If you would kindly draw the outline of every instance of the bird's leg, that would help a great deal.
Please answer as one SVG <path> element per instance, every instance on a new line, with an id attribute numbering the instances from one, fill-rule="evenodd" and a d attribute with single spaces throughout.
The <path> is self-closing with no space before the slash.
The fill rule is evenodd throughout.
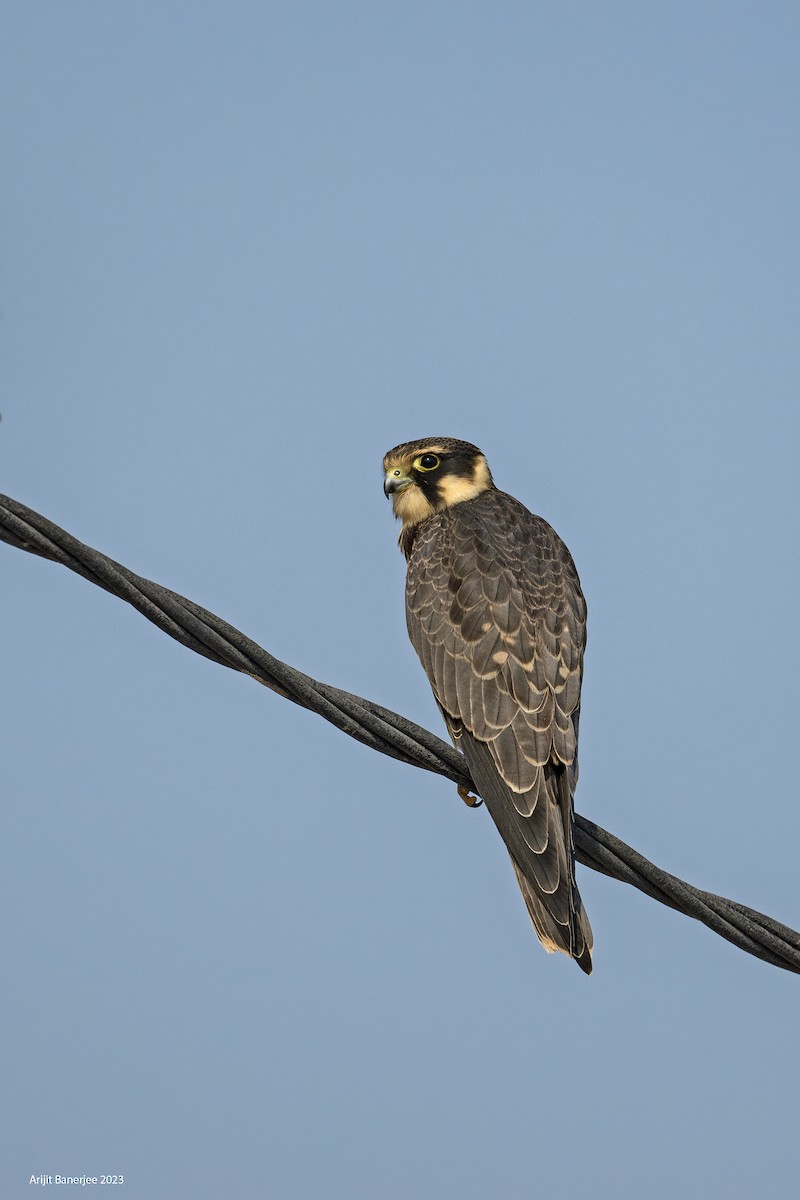
<path id="1" fill-rule="evenodd" d="M 481 798 L 470 793 L 469 789 L 462 785 L 459 785 L 457 789 L 460 797 L 468 807 L 473 808 L 481 806 L 483 802 Z"/>

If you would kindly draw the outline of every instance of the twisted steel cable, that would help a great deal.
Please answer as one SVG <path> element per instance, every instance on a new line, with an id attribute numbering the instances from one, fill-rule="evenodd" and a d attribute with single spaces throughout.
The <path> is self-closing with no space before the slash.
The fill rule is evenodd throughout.
<path id="1" fill-rule="evenodd" d="M 78 540 L 46 518 L 9 497 L 0 495 L 0 541 L 63 565 L 131 605 L 164 632 L 192 650 L 220 664 L 249 675 L 283 697 L 322 716 L 345 733 L 377 751 L 442 776 L 476 793 L 462 756 L 441 739 L 406 718 L 371 701 L 317 681 L 277 659 L 234 627 L 190 600 L 136 574 Z M 608 831 L 576 813 L 575 820 L 576 859 L 584 865 L 633 886 L 654 899 L 701 922 L 744 951 L 785 970 L 800 973 L 800 933 L 751 908 L 697 888 L 662 870 Z"/>

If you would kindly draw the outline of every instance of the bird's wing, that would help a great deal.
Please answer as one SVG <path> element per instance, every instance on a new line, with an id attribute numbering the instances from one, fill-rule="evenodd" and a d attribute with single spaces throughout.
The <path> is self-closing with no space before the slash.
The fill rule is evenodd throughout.
<path id="1" fill-rule="evenodd" d="M 509 850 L 534 926 L 545 947 L 574 955 L 585 970 L 590 970 L 591 932 L 575 886 L 572 835 L 572 794 L 577 778 L 577 730 L 587 611 L 570 553 L 549 525 L 505 493 L 490 491 L 472 501 L 455 505 L 421 526 L 408 564 L 407 611 L 409 634 L 454 736 L 458 738 L 475 782 Z"/>

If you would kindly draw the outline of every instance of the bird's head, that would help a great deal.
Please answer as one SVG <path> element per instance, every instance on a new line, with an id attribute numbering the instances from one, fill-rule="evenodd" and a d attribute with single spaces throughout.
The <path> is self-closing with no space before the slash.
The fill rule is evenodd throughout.
<path id="1" fill-rule="evenodd" d="M 395 516 L 403 521 L 404 530 L 451 506 L 474 498 L 494 486 L 486 458 L 477 447 L 467 442 L 449 438 L 428 438 L 398 445 L 386 454 L 383 461 L 385 494 L 392 499 Z"/>

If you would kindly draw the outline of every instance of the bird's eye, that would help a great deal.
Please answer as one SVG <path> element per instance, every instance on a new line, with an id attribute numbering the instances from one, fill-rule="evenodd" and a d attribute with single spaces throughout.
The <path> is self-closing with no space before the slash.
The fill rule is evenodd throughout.
<path id="1" fill-rule="evenodd" d="M 420 456 L 415 460 L 414 465 L 417 469 L 424 471 L 429 471 L 434 469 L 440 465 L 440 459 L 434 454 L 428 453 Z"/>

